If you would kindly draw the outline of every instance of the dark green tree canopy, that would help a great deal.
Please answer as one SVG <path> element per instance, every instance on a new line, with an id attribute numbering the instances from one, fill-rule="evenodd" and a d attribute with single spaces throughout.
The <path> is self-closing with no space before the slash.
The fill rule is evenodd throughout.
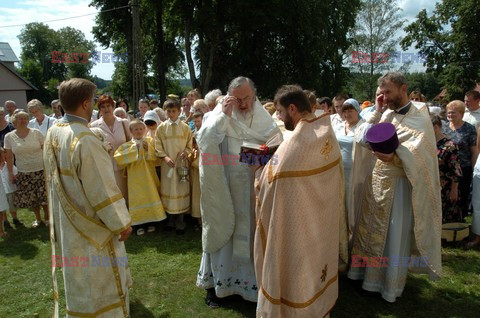
<path id="1" fill-rule="evenodd" d="M 231 79 L 239 75 L 250 76 L 256 83 L 261 97 L 272 97 L 278 87 L 286 83 L 296 83 L 325 95 L 332 95 L 340 89 L 346 78 L 348 71 L 342 64 L 344 55 L 350 44 L 346 35 L 354 25 L 360 1 L 356 0 L 333 1 L 301 0 L 274 0 L 266 1 L 244 0 L 144 0 L 140 2 L 142 17 L 142 40 L 144 52 L 146 73 L 151 72 L 158 80 L 154 89 L 163 90 L 162 86 L 167 86 L 172 74 L 183 68 L 184 56 L 187 62 L 192 86 L 200 88 L 204 94 L 212 88 L 225 89 Z M 128 9 L 101 13 L 97 17 L 97 25 L 94 29 L 95 37 L 104 45 L 111 46 L 115 53 L 131 52 L 131 18 Z M 102 10 L 120 7 L 126 4 L 127 0 L 93 0 L 90 4 Z M 131 77 L 131 65 L 127 63 L 127 67 L 119 66 L 125 74 L 115 73 L 115 78 L 127 81 L 116 86 L 129 91 L 128 81 Z"/>
<path id="2" fill-rule="evenodd" d="M 56 98 L 56 85 L 65 79 L 75 77 L 90 78 L 90 72 L 93 65 L 91 54 L 95 49 L 95 44 L 91 41 L 86 40 L 84 34 L 80 31 L 70 27 L 66 27 L 56 31 L 50 28 L 46 24 L 40 23 L 30 23 L 25 26 L 21 32 L 19 38 L 22 49 L 19 73 L 23 76 L 31 81 L 40 91 L 35 92 L 32 98 L 38 98 L 43 102 L 48 104 L 50 100 Z"/>
<path id="3" fill-rule="evenodd" d="M 401 43 L 404 49 L 413 44 L 422 53 L 427 56 L 427 72 L 432 72 L 439 77 L 442 84 L 447 90 L 447 95 L 450 99 L 455 98 L 462 98 L 465 92 L 473 88 L 480 75 L 480 33 L 478 29 L 478 21 L 480 21 L 480 6 L 478 1 L 472 0 L 444 0 L 438 3 L 432 15 L 428 16 L 426 10 L 422 10 L 417 16 L 415 21 L 405 28 L 407 35 Z"/>

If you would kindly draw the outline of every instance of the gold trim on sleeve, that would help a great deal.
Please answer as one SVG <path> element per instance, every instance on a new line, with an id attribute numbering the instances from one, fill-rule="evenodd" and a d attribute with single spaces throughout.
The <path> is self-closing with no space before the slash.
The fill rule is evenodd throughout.
<path id="1" fill-rule="evenodd" d="M 131 226 L 132 222 L 129 222 L 127 225 L 117 230 L 113 231 L 112 230 L 113 234 L 118 235 L 122 232 L 129 228 Z"/>
<path id="2" fill-rule="evenodd" d="M 105 200 L 94 206 L 93 205 L 93 209 L 97 212 L 108 206 L 121 199 L 123 199 L 123 195 L 120 193 L 117 194 Z"/>

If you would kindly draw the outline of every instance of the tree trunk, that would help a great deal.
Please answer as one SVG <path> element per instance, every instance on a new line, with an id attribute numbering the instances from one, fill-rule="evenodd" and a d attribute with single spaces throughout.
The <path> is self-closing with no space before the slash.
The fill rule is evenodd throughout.
<path id="1" fill-rule="evenodd" d="M 165 52 L 165 38 L 163 28 L 163 0 L 151 0 L 154 6 L 155 14 L 156 25 L 155 36 L 155 41 L 154 45 L 155 49 L 155 59 L 157 67 L 155 71 L 156 75 L 157 83 L 158 88 L 159 86 L 159 92 L 160 98 L 159 105 L 163 105 L 163 103 L 166 99 L 166 68 L 164 60 Z"/>
<path id="2" fill-rule="evenodd" d="M 133 23 L 131 14 L 128 14 L 125 22 L 124 29 L 126 41 L 127 51 L 127 71 L 126 78 L 129 80 L 126 80 L 126 92 L 128 92 L 128 98 L 130 101 L 131 109 L 136 112 L 136 106 L 138 101 L 134 101 L 132 94 L 133 89 L 131 80 L 133 76 L 133 44 L 132 27 Z"/>
<path id="3" fill-rule="evenodd" d="M 190 15 L 189 15 L 185 17 L 184 33 L 185 45 L 185 53 L 191 82 L 192 88 L 198 88 L 199 86 L 199 82 L 196 76 L 194 61 L 193 62 L 191 47 L 191 31 L 192 19 Z"/>

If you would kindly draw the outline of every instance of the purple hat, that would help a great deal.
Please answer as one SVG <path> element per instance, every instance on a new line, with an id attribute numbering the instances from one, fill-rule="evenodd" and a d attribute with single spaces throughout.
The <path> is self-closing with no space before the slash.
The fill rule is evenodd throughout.
<path id="1" fill-rule="evenodd" d="M 377 152 L 388 154 L 393 153 L 399 145 L 399 142 L 395 127 L 393 124 L 384 122 L 374 125 L 367 131 L 366 138 L 372 149 Z"/>

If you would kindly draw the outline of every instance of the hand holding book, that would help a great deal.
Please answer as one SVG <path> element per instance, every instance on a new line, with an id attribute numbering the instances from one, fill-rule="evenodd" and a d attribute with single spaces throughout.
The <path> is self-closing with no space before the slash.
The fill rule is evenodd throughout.
<path id="1" fill-rule="evenodd" d="M 243 142 L 240 149 L 240 162 L 242 162 L 253 165 L 258 164 L 265 165 L 274 154 L 277 149 L 282 141 L 281 136 L 277 134 L 265 142 L 264 144 L 260 144 L 249 142 Z"/>

